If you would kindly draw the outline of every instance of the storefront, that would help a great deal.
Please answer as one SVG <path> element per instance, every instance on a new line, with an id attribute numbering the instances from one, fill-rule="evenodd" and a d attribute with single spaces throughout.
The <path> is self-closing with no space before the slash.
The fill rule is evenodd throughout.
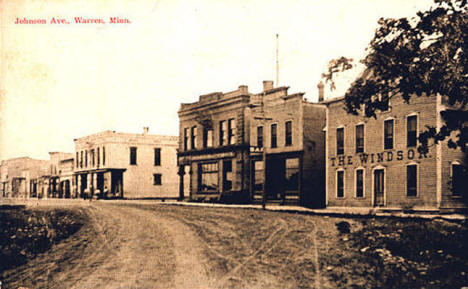
<path id="1" fill-rule="evenodd" d="M 100 198 L 124 198 L 123 185 L 123 173 L 126 169 L 94 169 L 96 170 L 91 170 L 75 172 L 75 181 L 77 185 L 77 193 L 78 197 L 82 198 L 86 198 L 93 195 L 96 195 Z"/>

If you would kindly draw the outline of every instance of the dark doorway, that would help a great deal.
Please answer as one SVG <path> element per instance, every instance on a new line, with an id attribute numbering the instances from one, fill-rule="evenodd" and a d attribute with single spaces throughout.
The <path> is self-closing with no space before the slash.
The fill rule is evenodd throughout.
<path id="1" fill-rule="evenodd" d="M 81 177 L 80 194 L 83 198 L 85 190 L 87 186 L 87 174 L 82 174 Z"/>
<path id="2" fill-rule="evenodd" d="M 123 198 L 123 173 L 120 171 L 114 171 L 112 172 L 111 181 L 111 193 L 113 197 Z"/>
<path id="3" fill-rule="evenodd" d="M 281 200 L 285 190 L 285 170 L 286 172 L 285 164 L 285 160 L 280 158 L 276 159 L 267 159 L 266 174 L 266 191 L 268 200 Z"/>
<path id="4" fill-rule="evenodd" d="M 385 177 L 384 170 L 382 169 L 378 169 L 374 170 L 374 206 L 384 206 L 384 183 Z"/>
<path id="5" fill-rule="evenodd" d="M 233 181 L 232 174 L 232 159 L 227 160 L 223 161 L 223 192 L 230 191 L 232 190 L 232 179 Z"/>
<path id="6" fill-rule="evenodd" d="M 71 181 L 67 180 L 65 181 L 64 182 L 64 192 L 65 198 L 70 198 L 70 182 Z"/>
<path id="7" fill-rule="evenodd" d="M 100 196 L 97 197 L 101 198 L 104 197 L 104 176 L 102 172 L 101 173 L 97 173 L 97 188 L 95 189 L 99 190 Z"/>

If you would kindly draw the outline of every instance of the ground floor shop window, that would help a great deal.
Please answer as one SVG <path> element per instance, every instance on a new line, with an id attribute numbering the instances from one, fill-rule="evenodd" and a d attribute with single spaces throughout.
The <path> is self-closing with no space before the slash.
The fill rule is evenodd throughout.
<path id="1" fill-rule="evenodd" d="M 215 192 L 219 191 L 218 176 L 218 163 L 216 162 L 214 163 L 208 163 L 200 164 L 199 171 L 199 177 L 200 191 L 203 192 Z"/>
<path id="2" fill-rule="evenodd" d="M 254 164 L 254 191 L 263 191 L 263 180 L 264 162 L 262 161 L 255 161 Z"/>
<path id="3" fill-rule="evenodd" d="M 299 190 L 299 158 L 288 158 L 290 159 L 286 159 L 285 168 L 286 166 L 285 175 L 285 187 L 287 191 L 294 191 Z"/>

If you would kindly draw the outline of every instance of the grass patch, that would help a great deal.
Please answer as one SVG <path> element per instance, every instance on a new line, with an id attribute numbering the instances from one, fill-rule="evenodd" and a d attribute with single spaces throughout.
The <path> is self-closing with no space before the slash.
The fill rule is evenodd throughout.
<path id="1" fill-rule="evenodd" d="M 52 245 L 57 243 L 75 233 L 81 228 L 85 221 L 85 216 L 74 211 L 59 209 L 27 209 L 23 206 L 1 206 L 0 209 L 0 275 L 7 270 L 13 269 L 25 263 L 39 254 L 45 252 L 50 249 Z"/>

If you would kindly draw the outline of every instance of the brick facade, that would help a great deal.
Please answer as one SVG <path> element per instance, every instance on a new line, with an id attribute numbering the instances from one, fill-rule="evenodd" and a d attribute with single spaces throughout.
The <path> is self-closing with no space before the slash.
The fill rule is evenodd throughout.
<path id="1" fill-rule="evenodd" d="M 308 102 L 303 99 L 303 93 L 288 94 L 288 87 L 273 88 L 273 83 L 265 80 L 263 92 L 256 94 L 249 93 L 246 86 L 239 86 L 238 90 L 226 93 L 213 93 L 200 96 L 199 101 L 189 104 L 182 104 L 179 113 L 180 125 L 178 162 L 182 184 L 185 174 L 189 174 L 189 193 L 181 189 L 180 197 L 189 196 L 193 199 L 227 199 L 244 202 L 261 201 L 265 189 L 268 201 L 275 201 L 313 204 L 318 207 L 323 203 L 323 182 L 324 156 L 323 152 L 324 142 L 323 128 L 325 121 L 325 106 Z M 212 130 L 210 145 L 206 146 L 206 130 Z M 227 142 L 222 140 L 224 129 L 228 130 Z M 196 136 L 195 148 L 191 142 L 193 131 Z M 235 129 L 230 131 L 229 121 L 235 124 Z M 229 141 L 230 132 L 234 133 L 233 142 Z M 266 167 L 262 161 L 266 157 Z"/>
<path id="2" fill-rule="evenodd" d="M 435 145 L 431 145 L 427 154 L 418 154 L 417 145 L 408 141 L 409 122 L 415 121 L 417 134 L 427 127 L 440 127 L 441 123 L 440 110 L 444 107 L 440 97 L 413 97 L 409 105 L 405 103 L 401 97 L 395 96 L 390 102 L 390 110 L 383 112 L 377 112 L 377 118 L 368 118 L 361 115 L 355 115 L 347 114 L 344 110 L 344 102 L 342 98 L 324 101 L 327 106 L 326 143 L 326 186 L 327 206 L 333 207 L 338 206 L 367 207 L 382 206 L 388 208 L 436 210 L 447 208 L 456 208 L 465 207 L 466 203 L 457 197 L 453 197 L 449 187 L 451 162 L 458 161 L 463 164 L 463 154 L 459 151 L 447 148 L 446 142 Z M 358 125 L 364 125 L 364 152 L 356 152 L 356 142 Z M 393 123 L 392 148 L 385 148 L 385 124 Z M 337 137 L 342 129 L 344 133 L 343 152 L 339 153 Z M 360 177 L 361 171 L 363 176 L 362 185 L 362 197 L 360 193 Z M 383 181 L 383 186 L 378 185 Z"/>

